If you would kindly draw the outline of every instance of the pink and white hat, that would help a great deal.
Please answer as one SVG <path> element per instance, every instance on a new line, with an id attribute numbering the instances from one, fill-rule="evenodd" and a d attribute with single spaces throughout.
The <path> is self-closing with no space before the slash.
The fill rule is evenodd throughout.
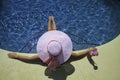
<path id="1" fill-rule="evenodd" d="M 38 41 L 37 46 L 37 52 L 40 58 L 44 63 L 45 61 L 45 60 L 49 58 L 51 56 L 59 56 L 57 57 L 58 59 L 60 64 L 61 64 L 67 61 L 70 57 L 72 53 L 72 42 L 70 38 L 66 33 L 56 30 L 51 30 L 53 31 L 48 31 L 41 36 Z"/>

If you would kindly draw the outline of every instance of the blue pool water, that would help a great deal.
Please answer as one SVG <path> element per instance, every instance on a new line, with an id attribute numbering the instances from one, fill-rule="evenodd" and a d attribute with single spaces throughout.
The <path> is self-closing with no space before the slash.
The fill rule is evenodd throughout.
<path id="1" fill-rule="evenodd" d="M 12 51 L 27 52 L 36 52 L 36 46 L 38 39 L 43 33 L 47 31 L 48 16 L 52 15 L 56 18 L 55 19 L 58 29 L 68 34 L 71 38 L 73 42 L 74 51 L 75 50 L 82 49 L 90 47 L 98 46 L 110 41 L 116 37 L 120 34 L 120 1 L 118 0 L 1 0 L 0 3 L 0 48 Z"/>

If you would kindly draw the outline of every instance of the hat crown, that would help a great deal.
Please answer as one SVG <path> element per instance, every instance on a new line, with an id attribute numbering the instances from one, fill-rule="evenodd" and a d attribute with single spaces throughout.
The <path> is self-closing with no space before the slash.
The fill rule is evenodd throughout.
<path id="1" fill-rule="evenodd" d="M 60 42 L 56 41 L 57 40 L 53 40 L 49 42 L 47 46 L 48 53 L 53 56 L 55 56 L 59 55 L 62 49 Z"/>

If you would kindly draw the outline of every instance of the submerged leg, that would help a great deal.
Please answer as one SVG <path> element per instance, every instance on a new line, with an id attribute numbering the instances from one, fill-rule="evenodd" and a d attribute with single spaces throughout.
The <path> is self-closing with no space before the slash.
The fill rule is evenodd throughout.
<path id="1" fill-rule="evenodd" d="M 51 21 L 51 16 L 49 16 L 48 25 L 48 31 L 52 30 Z"/>
<path id="2" fill-rule="evenodd" d="M 53 30 L 57 30 L 56 24 L 53 16 L 52 17 L 52 26 Z"/>
<path id="3" fill-rule="evenodd" d="M 38 55 L 27 56 L 25 55 L 14 53 L 9 53 L 8 56 L 9 58 L 18 59 L 24 61 L 29 61 L 36 60 L 40 59 Z"/>
<path id="4" fill-rule="evenodd" d="M 55 23 L 54 18 L 53 16 L 49 16 L 48 27 L 48 31 L 52 30 L 56 30 L 57 28 Z"/>

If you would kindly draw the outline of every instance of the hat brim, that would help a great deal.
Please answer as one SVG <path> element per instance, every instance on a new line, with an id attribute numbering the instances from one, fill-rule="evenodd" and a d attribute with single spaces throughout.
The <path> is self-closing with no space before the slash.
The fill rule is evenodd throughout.
<path id="1" fill-rule="evenodd" d="M 38 41 L 37 46 L 37 52 L 41 60 L 44 61 L 45 58 L 49 57 L 49 52 L 48 54 L 47 47 L 48 43 L 52 40 L 56 40 L 60 42 L 62 47 L 62 50 L 59 56 L 58 55 L 58 59 L 60 63 L 61 64 L 67 61 L 71 55 L 72 53 L 72 42 L 70 38 L 66 33 L 56 30 L 51 30 L 53 31 L 48 31 L 41 36 Z"/>

